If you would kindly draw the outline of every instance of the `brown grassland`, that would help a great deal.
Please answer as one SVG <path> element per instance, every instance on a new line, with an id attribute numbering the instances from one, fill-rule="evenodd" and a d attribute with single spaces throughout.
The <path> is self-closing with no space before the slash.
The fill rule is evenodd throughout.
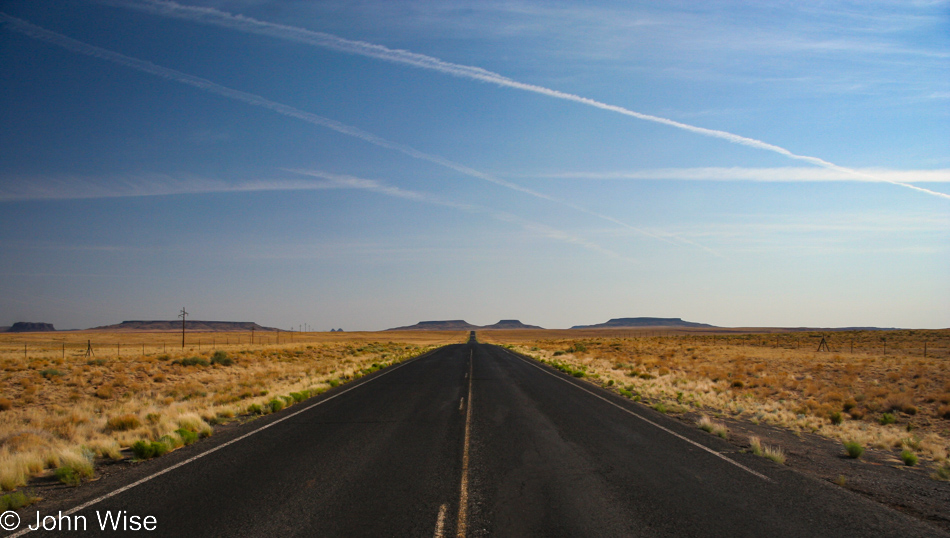
<path id="1" fill-rule="evenodd" d="M 479 333 L 480 340 L 507 345 L 512 349 L 665 412 L 727 417 L 783 427 L 796 432 L 809 432 L 894 453 L 908 451 L 946 467 L 950 448 L 950 330 L 851 331 L 845 332 L 776 332 L 764 334 L 717 333 L 711 330 L 669 331 L 599 329 L 566 331 L 496 331 Z M 832 350 L 816 351 L 823 336 Z M 700 426 L 710 430 L 715 426 L 704 422 Z"/>
<path id="2" fill-rule="evenodd" d="M 212 426 L 238 417 L 271 413 L 342 383 L 448 343 L 465 341 L 467 332 L 311 333 L 281 334 L 278 345 L 276 333 L 256 333 L 252 345 L 250 333 L 188 333 L 186 348 L 181 348 L 181 333 L 94 333 L 86 332 L 0 334 L 0 490 L 10 491 L 26 485 L 32 477 L 54 473 L 65 483 L 76 483 L 93 475 L 96 458 L 121 459 L 131 457 L 129 448 L 138 441 L 160 448 L 157 454 L 180 447 L 212 432 Z M 87 355 L 87 341 L 92 343 L 94 355 Z"/>

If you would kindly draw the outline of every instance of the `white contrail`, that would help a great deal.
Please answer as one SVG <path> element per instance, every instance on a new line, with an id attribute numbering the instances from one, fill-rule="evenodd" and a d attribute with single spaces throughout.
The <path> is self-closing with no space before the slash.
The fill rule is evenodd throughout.
<path id="1" fill-rule="evenodd" d="M 767 168 L 745 167 L 696 167 L 694 168 L 673 168 L 639 169 L 620 171 L 574 171 L 504 174 L 509 177 L 526 178 L 610 180 L 675 180 L 698 181 L 740 181 L 763 182 L 832 182 L 843 181 L 882 182 L 886 179 L 912 181 L 916 183 L 950 183 L 950 169 L 921 170 L 917 169 L 897 170 L 876 168 L 858 170 L 868 176 L 862 177 L 823 168 L 801 167 L 773 167 Z"/>
<path id="2" fill-rule="evenodd" d="M 378 146 L 397 151 L 412 157 L 442 166 L 468 176 L 480 179 L 545 200 L 563 205 L 659 240 L 672 243 L 671 239 L 700 248 L 717 255 L 715 251 L 686 239 L 670 234 L 657 234 L 638 228 L 614 218 L 600 214 L 573 203 L 564 201 L 504 180 L 436 155 L 426 153 L 407 145 L 391 141 L 349 125 L 264 98 L 257 95 L 226 87 L 205 79 L 85 43 L 48 30 L 0 12 L 0 22 L 8 28 L 33 38 L 51 43 L 75 52 L 109 61 L 144 72 L 192 86 L 208 92 L 267 109 L 286 116 L 295 118 L 357 138 Z"/>
<path id="3" fill-rule="evenodd" d="M 476 80 L 566 100 L 711 137 L 722 139 L 730 142 L 780 154 L 787 157 L 868 180 L 885 182 L 944 198 L 950 199 L 950 195 L 915 186 L 905 182 L 871 176 L 863 172 L 838 165 L 817 157 L 797 154 L 780 146 L 725 131 L 705 128 L 635 111 L 577 95 L 537 85 L 517 81 L 494 72 L 477 67 L 448 62 L 429 56 L 361 41 L 348 40 L 334 35 L 302 28 L 263 21 L 241 15 L 236 15 L 211 8 L 187 6 L 173 2 L 157 0 L 143 0 L 139 3 L 120 0 L 99 0 L 105 4 L 136 9 L 164 16 L 224 27 L 244 32 L 274 37 L 282 39 L 436 71 L 458 77 Z"/>

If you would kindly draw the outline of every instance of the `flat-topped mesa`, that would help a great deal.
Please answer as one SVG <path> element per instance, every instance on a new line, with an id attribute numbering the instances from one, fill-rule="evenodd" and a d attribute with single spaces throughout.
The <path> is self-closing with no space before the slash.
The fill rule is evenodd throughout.
<path id="1" fill-rule="evenodd" d="M 471 324 L 463 320 L 444 320 L 442 321 L 421 321 L 414 325 L 387 329 L 391 331 L 400 330 L 418 330 L 441 331 L 473 330 L 482 328 Z"/>
<path id="2" fill-rule="evenodd" d="M 34 322 L 15 322 L 14 324 L 6 329 L 6 332 L 50 332 L 56 330 L 52 323 Z"/>
<path id="3" fill-rule="evenodd" d="M 538 326 L 524 324 L 518 320 L 502 320 L 492 325 L 481 326 L 481 329 L 486 330 L 498 330 L 507 329 L 511 330 L 516 329 L 543 329 L 542 327 Z"/>
<path id="4" fill-rule="evenodd" d="M 189 319 L 185 325 L 187 331 L 198 332 L 238 332 L 259 331 L 279 331 L 279 329 L 262 326 L 254 322 L 212 321 L 193 320 Z M 97 331 L 182 331 L 182 320 L 153 320 L 149 321 L 139 320 L 132 320 L 113 325 L 97 327 L 88 330 Z"/>
<path id="5" fill-rule="evenodd" d="M 611 328 L 636 327 L 679 327 L 702 328 L 712 328 L 716 326 L 706 324 L 690 322 L 685 321 L 680 318 L 635 317 L 631 318 L 615 318 L 603 323 L 591 325 L 581 325 L 573 326 L 572 329 Z"/>

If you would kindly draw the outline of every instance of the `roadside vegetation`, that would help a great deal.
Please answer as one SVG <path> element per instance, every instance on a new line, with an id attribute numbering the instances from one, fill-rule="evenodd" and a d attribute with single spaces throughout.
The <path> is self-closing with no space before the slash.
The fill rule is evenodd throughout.
<path id="1" fill-rule="evenodd" d="M 920 331 L 861 331 L 830 333 L 733 334 L 688 334 L 664 336 L 617 336 L 623 332 L 586 332 L 583 338 L 565 338 L 567 331 L 545 339 L 539 331 L 505 335 L 486 332 L 484 336 L 572 375 L 603 386 L 668 413 L 692 412 L 702 416 L 700 427 L 717 435 L 724 435 L 712 419 L 726 417 L 779 426 L 798 432 L 811 432 L 857 446 L 888 450 L 897 462 L 910 466 L 927 459 L 944 469 L 950 450 L 950 330 Z M 823 336 L 832 347 L 830 351 L 816 351 Z"/>
<path id="2" fill-rule="evenodd" d="M 64 359 L 62 350 L 33 344 L 35 356 L 0 339 L 0 491 L 9 492 L 25 486 L 33 476 L 53 475 L 65 484 L 76 485 L 94 476 L 96 459 L 146 459 L 159 456 L 212 434 L 214 425 L 240 418 L 248 419 L 283 409 L 336 386 L 420 354 L 445 342 L 429 335 L 392 335 L 397 341 L 380 342 L 357 334 L 328 336 L 312 335 L 303 341 L 266 345 L 233 345 L 159 352 L 161 345 L 153 345 L 155 352 L 137 356 L 126 350 L 126 357 L 109 356 L 107 346 L 92 357 L 71 349 Z M 17 494 L 2 501 L 12 506 L 30 498 Z M 167 335 L 137 335 L 133 338 L 169 339 Z"/>

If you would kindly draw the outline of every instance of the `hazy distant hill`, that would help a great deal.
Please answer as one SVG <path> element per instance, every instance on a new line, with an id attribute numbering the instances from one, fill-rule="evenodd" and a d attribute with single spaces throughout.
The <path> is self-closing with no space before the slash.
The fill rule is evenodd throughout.
<path id="1" fill-rule="evenodd" d="M 542 327 L 524 324 L 518 320 L 501 320 L 498 322 L 491 325 L 482 326 L 481 329 L 487 330 L 498 329 L 543 329 Z"/>
<path id="2" fill-rule="evenodd" d="M 414 325 L 387 329 L 391 331 L 400 330 L 430 330 L 434 331 L 439 330 L 474 330 L 482 327 L 470 324 L 463 320 L 446 320 L 444 321 L 422 321 Z"/>
<path id="3" fill-rule="evenodd" d="M 407 326 L 388 329 L 389 331 L 404 330 L 441 330 L 445 331 L 450 330 L 454 331 L 459 330 L 482 330 L 505 329 L 542 329 L 541 327 L 523 324 L 518 320 L 501 320 L 493 325 L 481 326 L 474 325 L 462 320 L 445 320 L 443 321 L 423 321 L 411 326 Z"/>
<path id="4" fill-rule="evenodd" d="M 12 326 L 5 328 L 5 332 L 45 332 L 56 331 L 53 325 L 49 323 L 37 322 L 15 322 Z"/>
<path id="5" fill-rule="evenodd" d="M 258 331 L 278 331 L 279 329 L 261 326 L 254 322 L 209 321 L 187 320 L 185 328 L 189 331 L 212 332 L 219 332 Z M 120 324 L 97 327 L 88 330 L 101 331 L 180 331 L 182 327 L 181 320 L 168 321 L 157 320 L 155 321 L 124 321 Z"/>
<path id="6" fill-rule="evenodd" d="M 684 321 L 680 318 L 634 317 L 636 318 L 615 318 L 604 323 L 592 325 L 580 325 L 572 327 L 572 329 L 613 328 L 638 327 L 679 327 L 702 328 L 711 328 L 716 326 L 705 324 Z"/>

